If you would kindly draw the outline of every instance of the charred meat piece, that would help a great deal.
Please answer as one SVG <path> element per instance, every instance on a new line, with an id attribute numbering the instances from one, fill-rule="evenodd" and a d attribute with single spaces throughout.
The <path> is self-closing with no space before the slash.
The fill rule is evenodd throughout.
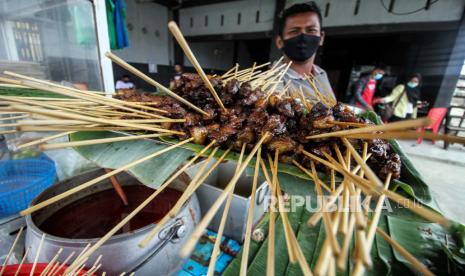
<path id="1" fill-rule="evenodd" d="M 295 141 L 288 137 L 276 137 L 271 140 L 267 146 L 267 149 L 273 152 L 277 150 L 281 153 L 286 153 L 291 152 L 295 150 L 298 144 Z"/>
<path id="2" fill-rule="evenodd" d="M 379 139 L 374 139 L 370 141 L 368 145 L 368 152 L 372 153 L 374 158 L 378 159 L 379 160 L 385 159 L 387 158 L 387 154 L 390 149 L 390 147 L 388 143 L 383 140 Z"/>
<path id="3" fill-rule="evenodd" d="M 245 106 L 251 106 L 255 104 L 262 96 L 262 94 L 258 91 L 251 91 L 239 102 Z"/>
<path id="4" fill-rule="evenodd" d="M 280 100 L 277 102 L 276 107 L 277 111 L 283 115 L 293 118 L 295 115 L 295 111 L 294 113 L 293 106 L 294 100 L 290 98 L 286 98 L 282 100 Z"/>
<path id="5" fill-rule="evenodd" d="M 318 103 L 314 105 L 310 111 L 309 115 L 313 120 L 317 120 L 322 119 L 333 114 L 331 114 L 331 109 L 330 109 L 322 103 L 320 102 L 318 102 Z"/>
<path id="6" fill-rule="evenodd" d="M 245 127 L 244 129 L 238 132 L 237 137 L 237 141 L 241 141 L 239 142 L 244 143 L 250 144 L 254 142 L 255 140 L 255 134 L 254 130 L 250 127 Z"/>
<path id="7" fill-rule="evenodd" d="M 276 136 L 282 134 L 284 134 L 286 131 L 285 119 L 282 116 L 275 114 L 269 117 L 264 126 L 263 129 L 264 132 L 268 132 L 273 135 Z"/>
<path id="8" fill-rule="evenodd" d="M 358 122 L 358 118 L 356 116 L 349 107 L 345 105 L 342 103 L 338 102 L 332 109 L 333 116 L 339 121 L 348 122 Z"/>
<path id="9" fill-rule="evenodd" d="M 331 115 L 330 115 L 314 120 L 313 123 L 313 127 L 317 129 L 328 129 L 333 127 L 335 125 L 331 123 L 334 121 L 334 117 Z"/>
<path id="10" fill-rule="evenodd" d="M 324 143 L 320 144 L 314 145 L 310 147 L 309 152 L 314 154 L 320 157 L 325 158 L 323 152 L 328 154 L 331 155 L 331 149 L 329 145 Z"/>
<path id="11" fill-rule="evenodd" d="M 401 161 L 399 155 L 395 153 L 391 153 L 389 157 L 389 158 L 384 165 L 382 165 L 380 172 L 379 170 L 379 175 L 382 179 L 386 179 L 387 175 L 392 172 L 392 179 L 396 179 L 400 177 L 401 169 Z"/>
<path id="12" fill-rule="evenodd" d="M 227 82 L 225 87 L 224 87 L 223 91 L 229 94 L 234 95 L 238 93 L 241 88 L 239 81 L 235 79 L 233 79 Z"/>
<path id="13" fill-rule="evenodd" d="M 200 127 L 194 127 L 190 128 L 190 134 L 194 139 L 194 143 L 202 145 L 205 144 L 208 132 L 207 128 L 202 126 L 198 126 Z"/>
<path id="14" fill-rule="evenodd" d="M 256 108 L 258 109 L 256 109 L 252 110 L 247 119 L 247 124 L 252 127 L 255 128 L 260 128 L 264 125 L 265 125 L 268 120 L 268 114 L 265 110 Z"/>
<path id="15" fill-rule="evenodd" d="M 192 113 L 190 112 L 185 115 L 185 119 L 184 126 L 188 127 L 195 126 L 199 125 L 202 121 L 202 115 L 198 113 Z"/>

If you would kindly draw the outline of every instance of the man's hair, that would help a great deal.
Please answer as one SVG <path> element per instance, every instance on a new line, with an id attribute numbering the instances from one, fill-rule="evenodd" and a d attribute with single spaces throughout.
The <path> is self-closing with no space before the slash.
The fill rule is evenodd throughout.
<path id="1" fill-rule="evenodd" d="M 421 84 L 422 79 L 422 75 L 419 73 L 413 73 L 409 75 L 408 81 L 409 81 L 413 78 L 417 78 Z"/>
<path id="2" fill-rule="evenodd" d="M 123 74 L 125 75 L 122 75 L 121 79 L 128 78 L 129 78 L 131 77 L 127 74 Z"/>
<path id="3" fill-rule="evenodd" d="M 319 19 L 320 27 L 321 29 L 322 25 L 322 18 L 321 11 L 319 7 L 314 1 L 310 1 L 305 3 L 295 4 L 284 10 L 282 12 L 281 16 L 279 17 L 278 34 L 282 37 L 287 18 L 293 15 L 301 13 L 312 12 L 316 13 Z"/>

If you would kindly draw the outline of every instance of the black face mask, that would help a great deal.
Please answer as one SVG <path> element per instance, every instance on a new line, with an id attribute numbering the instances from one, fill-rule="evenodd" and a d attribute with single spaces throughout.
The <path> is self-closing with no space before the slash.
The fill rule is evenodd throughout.
<path id="1" fill-rule="evenodd" d="M 313 56 L 318 48 L 321 38 L 320 36 L 310 35 L 305 34 L 301 34 L 297 36 L 289 39 L 284 40 L 284 47 L 281 49 L 287 57 L 288 57 L 293 61 L 302 62 L 307 60 Z"/>

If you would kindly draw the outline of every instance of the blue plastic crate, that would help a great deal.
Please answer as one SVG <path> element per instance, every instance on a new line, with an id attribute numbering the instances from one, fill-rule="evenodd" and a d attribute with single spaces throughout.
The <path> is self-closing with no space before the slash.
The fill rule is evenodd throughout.
<path id="1" fill-rule="evenodd" d="M 45 157 L 40 157 L 42 158 L 15 160 L 0 161 L 0 217 L 3 217 L 18 213 L 20 211 L 28 207 L 28 206 L 33 199 L 44 190 L 55 182 L 56 176 L 56 169 L 53 161 Z"/>

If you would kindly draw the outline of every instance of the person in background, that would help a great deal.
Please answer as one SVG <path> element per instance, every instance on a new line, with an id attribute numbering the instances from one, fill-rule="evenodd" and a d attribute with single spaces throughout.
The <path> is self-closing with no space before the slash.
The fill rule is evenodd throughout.
<path id="1" fill-rule="evenodd" d="M 116 82 L 115 89 L 117 90 L 134 89 L 135 89 L 135 87 L 134 83 L 132 83 L 129 75 L 124 75 Z"/>
<path id="2" fill-rule="evenodd" d="M 397 121 L 405 119 L 416 118 L 417 116 L 417 110 L 421 103 L 420 100 L 420 95 L 421 75 L 417 73 L 410 75 L 406 84 L 400 84 L 396 86 L 388 96 L 381 98 L 375 98 L 373 101 L 374 104 L 379 103 L 393 103 L 393 114 L 389 121 Z"/>
<path id="3" fill-rule="evenodd" d="M 181 77 L 183 73 L 183 67 L 179 64 L 175 64 L 174 68 L 175 72 L 173 77 L 170 82 L 170 87 L 172 90 L 175 86 L 175 82 L 181 79 Z"/>
<path id="4" fill-rule="evenodd" d="M 354 86 L 354 92 L 353 99 L 351 103 L 359 107 L 369 110 L 373 111 L 373 98 L 375 94 L 376 90 L 377 82 L 381 80 L 384 76 L 385 72 L 383 68 L 376 67 L 376 68 L 372 70 L 370 74 L 359 79 L 357 81 Z"/>
<path id="5" fill-rule="evenodd" d="M 325 34 L 322 30 L 322 21 L 321 10 L 315 2 L 311 1 L 306 3 L 299 4 L 295 4 L 284 10 L 279 20 L 278 30 L 278 34 L 275 41 L 277 48 L 283 52 L 283 62 L 288 64 L 292 62 L 289 69 L 283 77 L 284 85 L 290 84 L 290 90 L 298 90 L 302 88 L 305 97 L 312 99 L 316 99 L 314 88 L 306 78 L 306 76 L 313 76 L 315 79 L 315 85 L 318 91 L 327 97 L 335 99 L 334 95 L 326 73 L 323 69 L 314 64 L 316 53 L 318 48 L 323 45 Z"/>

